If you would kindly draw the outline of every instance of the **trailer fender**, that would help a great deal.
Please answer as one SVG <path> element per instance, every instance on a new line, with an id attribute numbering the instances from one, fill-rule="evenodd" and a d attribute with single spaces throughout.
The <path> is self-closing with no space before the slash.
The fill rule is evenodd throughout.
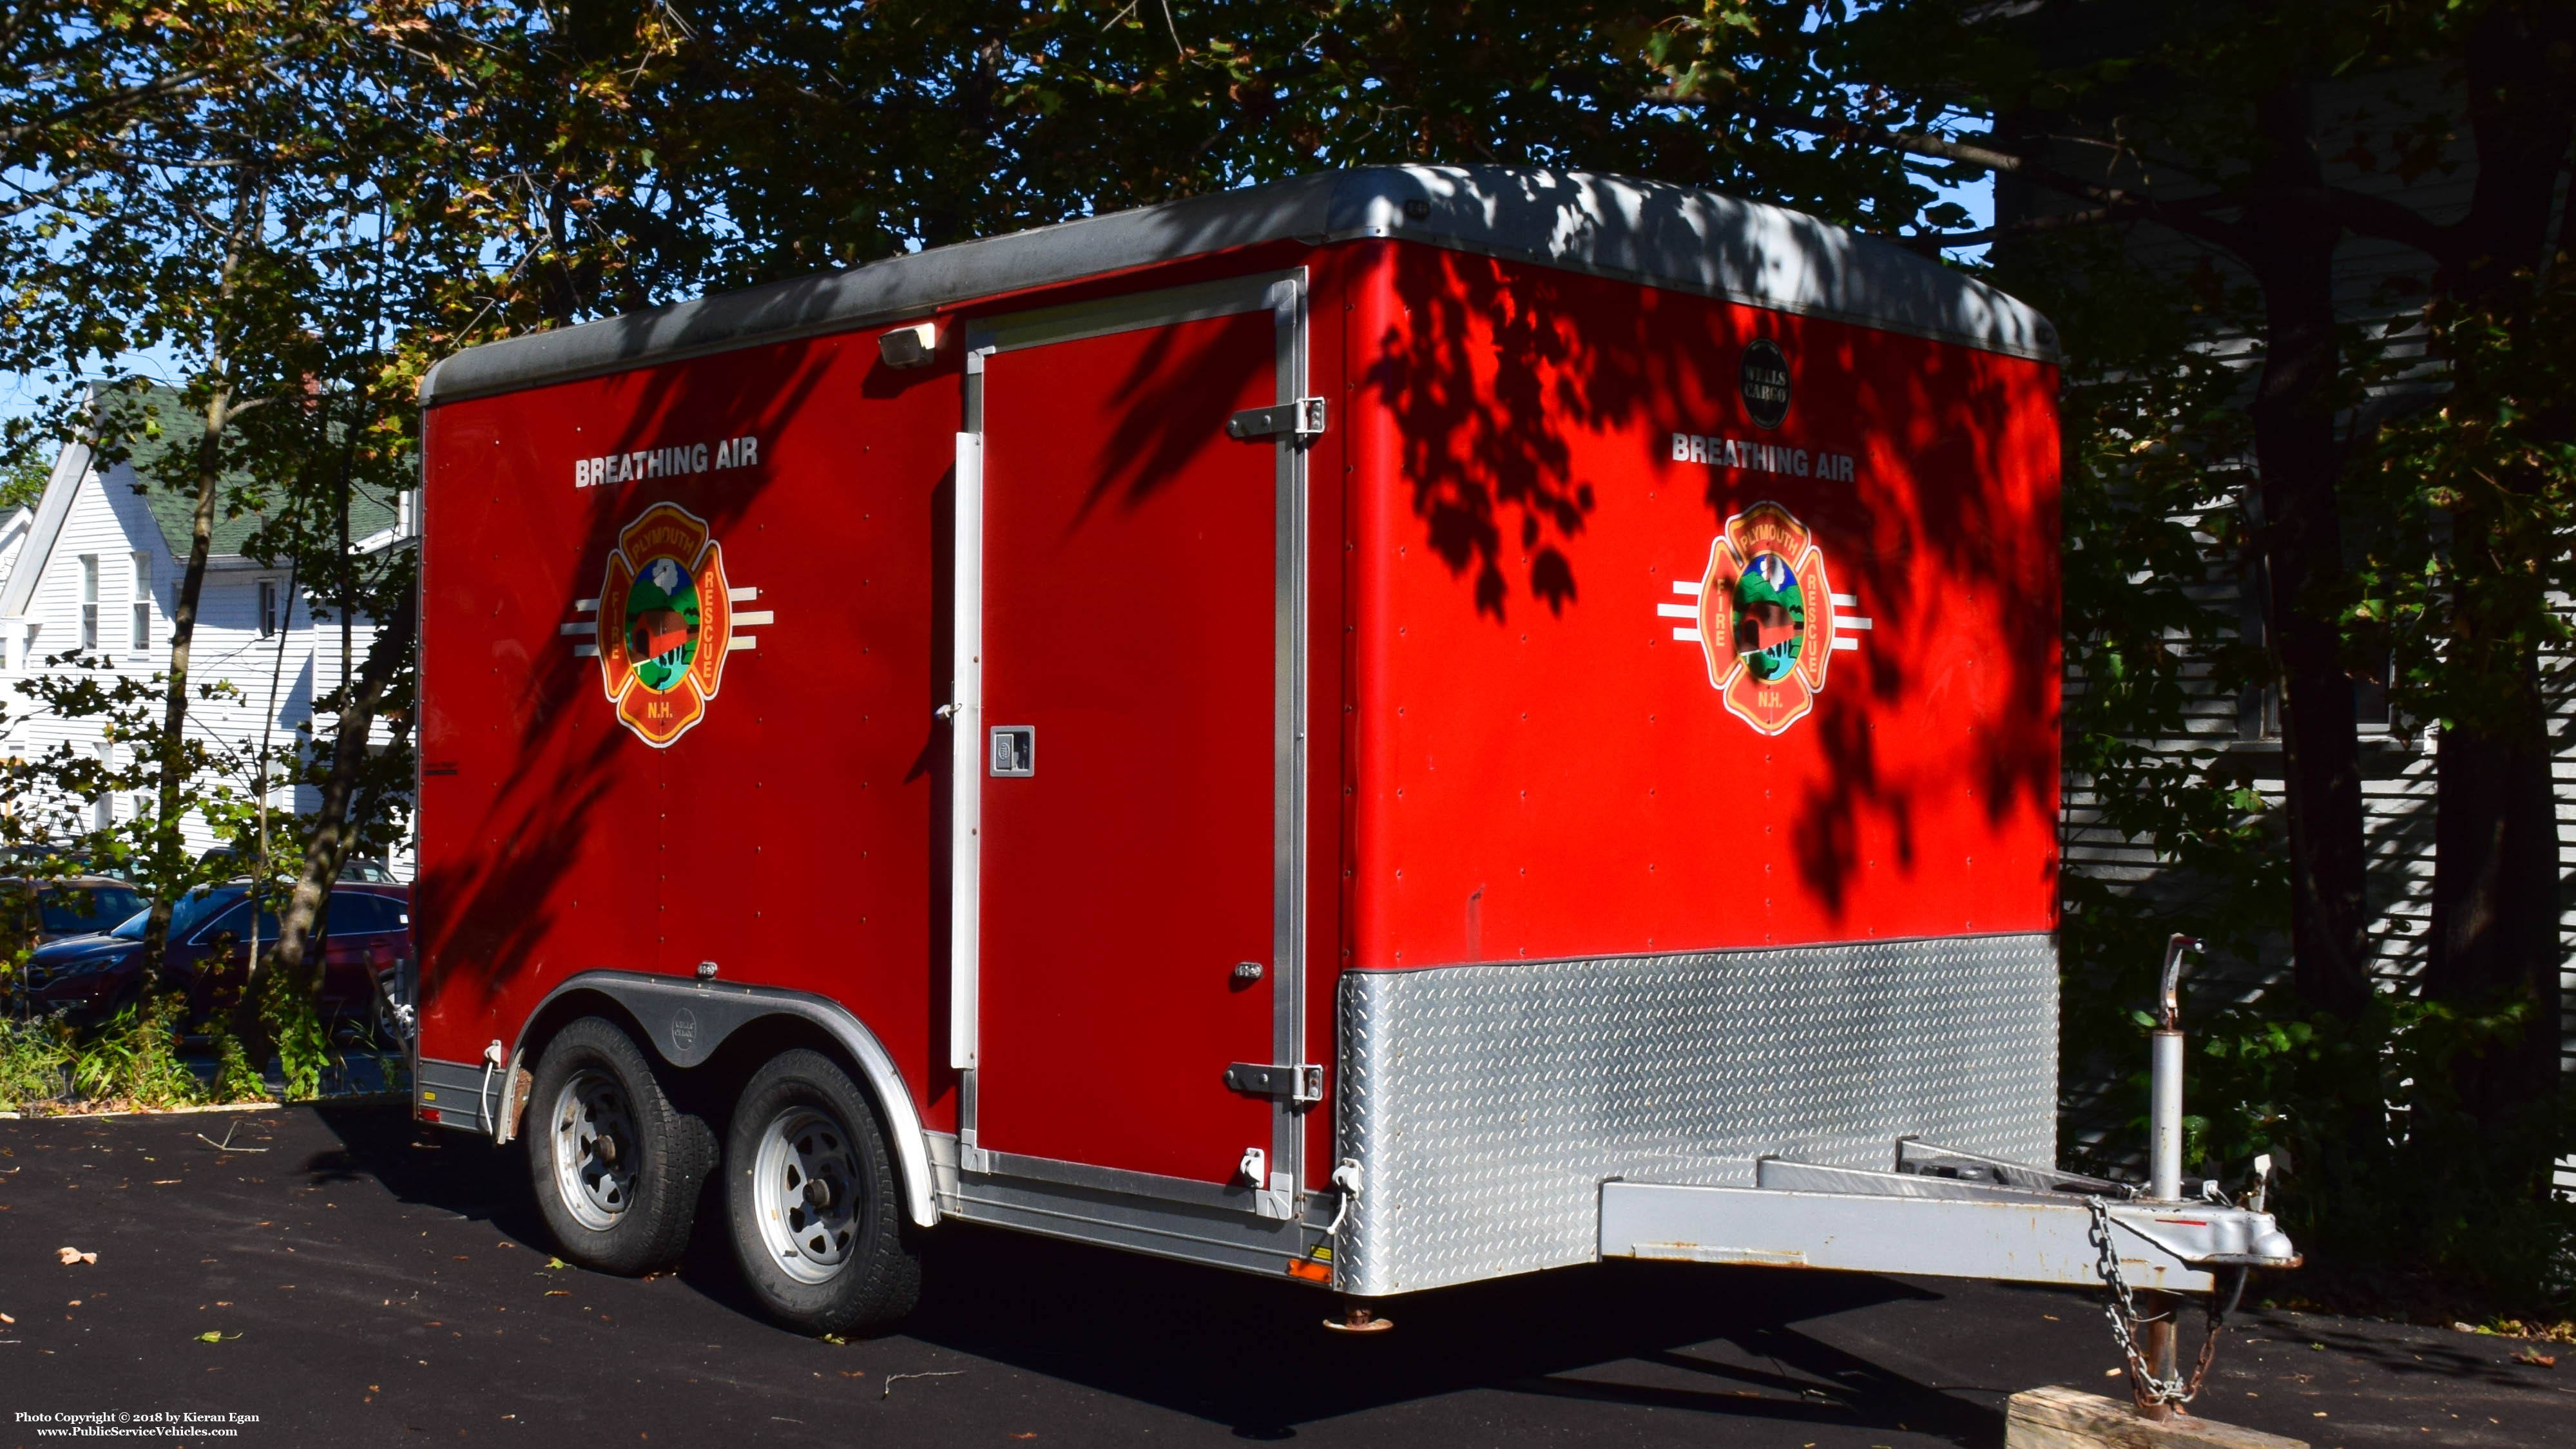
<path id="1" fill-rule="evenodd" d="M 529 1029 L 558 998 L 575 991 L 593 991 L 611 998 L 630 1013 L 656 1051 L 673 1066 L 684 1069 L 704 1063 L 735 1030 L 757 1019 L 777 1015 L 799 1016 L 828 1032 L 860 1068 L 885 1118 L 911 1220 L 923 1228 L 937 1223 L 932 1173 L 921 1122 L 909 1091 L 891 1057 L 877 1037 L 846 1008 L 828 998 L 785 989 L 708 981 L 687 981 L 628 972 L 604 970 L 578 974 L 555 986 L 522 1023 L 519 1035 L 523 1050 Z"/>

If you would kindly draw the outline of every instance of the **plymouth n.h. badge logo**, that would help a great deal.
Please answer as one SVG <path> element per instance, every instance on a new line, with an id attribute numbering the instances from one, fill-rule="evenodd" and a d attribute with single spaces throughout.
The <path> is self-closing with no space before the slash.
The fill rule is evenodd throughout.
<path id="1" fill-rule="evenodd" d="M 1710 681 L 1728 710 L 1765 735 L 1778 735 L 1808 713 L 1824 685 L 1831 653 L 1858 647 L 1857 631 L 1870 629 L 1871 620 L 1834 612 L 1857 601 L 1831 592 L 1824 554 L 1807 528 L 1778 503 L 1760 502 L 1727 519 L 1720 535 L 1713 541 L 1701 580 L 1675 582 L 1674 591 L 1695 598 L 1695 604 L 1662 606 L 1661 613 L 1694 619 L 1695 627 L 1674 629 L 1675 638 L 1700 644 Z"/>
<path id="2" fill-rule="evenodd" d="M 650 746 L 667 748 L 700 721 L 718 692 L 727 654 L 756 647 L 755 637 L 737 632 L 739 626 L 770 623 L 770 613 L 738 611 L 734 605 L 756 599 L 760 590 L 729 585 L 722 553 L 704 520 L 670 503 L 654 505 L 624 528 L 606 561 L 600 597 L 578 602 L 577 610 L 596 614 L 591 622 L 564 625 L 565 635 L 592 637 L 574 652 L 599 658 L 603 690 L 622 724 Z"/>

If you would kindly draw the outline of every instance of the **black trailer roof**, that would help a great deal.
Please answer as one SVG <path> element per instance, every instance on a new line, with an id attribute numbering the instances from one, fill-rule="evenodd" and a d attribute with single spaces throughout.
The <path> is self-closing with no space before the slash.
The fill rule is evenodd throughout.
<path id="1" fill-rule="evenodd" d="M 983 297 L 1284 239 L 1323 243 L 1363 237 L 1391 237 L 1613 277 L 2046 361 L 2057 358 L 2057 332 L 2035 309 L 1906 249 L 1786 209 L 1655 182 L 1595 174 L 1515 168 L 1406 166 L 1328 172 L 933 249 L 864 265 L 489 344 L 443 359 L 423 381 L 422 402 L 431 405 L 771 341 L 900 321 Z"/>

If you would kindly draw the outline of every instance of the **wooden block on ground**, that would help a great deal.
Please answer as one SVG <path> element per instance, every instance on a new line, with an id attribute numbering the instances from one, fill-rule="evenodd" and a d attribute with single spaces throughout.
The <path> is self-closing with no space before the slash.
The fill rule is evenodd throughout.
<path id="1" fill-rule="evenodd" d="M 2140 1417 L 2129 1402 L 2053 1386 L 2014 1394 L 2008 1404 L 2006 1449 L 2308 1449 L 2307 1442 L 2187 1416 L 2159 1422 Z"/>

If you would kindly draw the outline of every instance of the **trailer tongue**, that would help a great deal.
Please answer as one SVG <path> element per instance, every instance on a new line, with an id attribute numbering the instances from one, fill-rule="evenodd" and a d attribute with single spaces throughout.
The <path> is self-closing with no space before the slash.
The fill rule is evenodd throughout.
<path id="1" fill-rule="evenodd" d="M 2121 1185 L 1977 1158 L 1910 1141 L 1897 1144 L 1897 1170 L 1881 1172 L 1763 1158 L 1753 1188 L 1614 1181 L 1602 1184 L 1601 1256 L 1976 1278 L 2074 1286 L 2107 1286 L 2112 1261 L 2131 1287 L 2190 1293 L 2211 1292 L 2214 1271 L 2239 1267 L 2296 1268 L 2300 1257 L 2268 1213 L 2211 1201 L 2156 1203 Z M 1983 1180 L 1933 1174 L 1930 1164 L 1964 1160 L 1992 1166 L 1997 1176 Z M 2054 1177 L 2056 1188 L 2037 1191 L 2008 1183 Z"/>

